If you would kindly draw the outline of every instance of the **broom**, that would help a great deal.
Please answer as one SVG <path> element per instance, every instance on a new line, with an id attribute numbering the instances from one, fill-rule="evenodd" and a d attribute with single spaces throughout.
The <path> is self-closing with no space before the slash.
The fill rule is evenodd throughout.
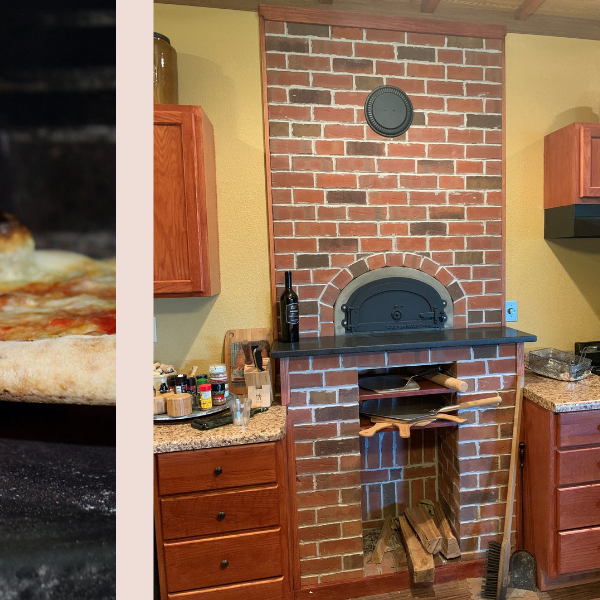
<path id="1" fill-rule="evenodd" d="M 516 481 L 516 470 L 522 406 L 523 386 L 523 376 L 518 376 L 516 393 L 511 458 L 508 482 L 504 530 L 502 543 L 491 541 L 488 545 L 487 558 L 484 570 L 482 592 L 482 597 L 494 600 L 506 600 L 509 577 L 508 571 L 511 546 L 511 535 L 514 501 Z"/>

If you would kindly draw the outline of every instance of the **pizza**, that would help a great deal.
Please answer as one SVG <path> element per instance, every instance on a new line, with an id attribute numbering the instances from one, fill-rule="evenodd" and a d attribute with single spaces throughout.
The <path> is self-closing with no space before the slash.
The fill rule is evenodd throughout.
<path id="1" fill-rule="evenodd" d="M 97 404 L 116 404 L 116 266 L 114 260 L 95 260 L 79 254 L 57 250 L 37 250 L 30 232 L 12 215 L 0 212 L 0 400 Z"/>

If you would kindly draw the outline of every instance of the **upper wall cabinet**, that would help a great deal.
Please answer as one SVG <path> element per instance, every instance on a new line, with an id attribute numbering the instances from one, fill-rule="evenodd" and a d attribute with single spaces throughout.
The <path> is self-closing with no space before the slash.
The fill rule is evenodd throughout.
<path id="1" fill-rule="evenodd" d="M 545 136 L 544 185 L 545 235 L 547 239 L 574 237 L 600 237 L 600 123 L 574 123 Z"/>
<path id="2" fill-rule="evenodd" d="M 197 106 L 171 105 L 155 105 L 154 116 L 154 297 L 212 296 L 220 292 L 219 248 L 217 217 L 215 158 L 213 127 L 203 110 Z"/>

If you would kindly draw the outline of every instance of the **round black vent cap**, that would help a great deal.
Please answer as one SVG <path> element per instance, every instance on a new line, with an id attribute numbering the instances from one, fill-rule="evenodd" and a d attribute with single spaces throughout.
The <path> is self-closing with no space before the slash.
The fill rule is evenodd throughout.
<path id="1" fill-rule="evenodd" d="M 378 134 L 387 137 L 397 137 L 409 129 L 413 119 L 413 106 L 407 94 L 397 87 L 391 86 L 380 86 L 371 92 L 365 101 L 365 114 L 368 125 Z"/>

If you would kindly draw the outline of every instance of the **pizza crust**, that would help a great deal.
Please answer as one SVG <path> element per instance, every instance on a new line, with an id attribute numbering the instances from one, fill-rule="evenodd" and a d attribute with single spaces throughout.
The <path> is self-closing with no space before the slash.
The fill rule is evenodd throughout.
<path id="1" fill-rule="evenodd" d="M 0 400 L 7 400 L 28 402 L 99 405 L 116 405 L 116 335 L 106 335 L 102 336 L 69 336 L 33 341 L 0 341 Z"/>

